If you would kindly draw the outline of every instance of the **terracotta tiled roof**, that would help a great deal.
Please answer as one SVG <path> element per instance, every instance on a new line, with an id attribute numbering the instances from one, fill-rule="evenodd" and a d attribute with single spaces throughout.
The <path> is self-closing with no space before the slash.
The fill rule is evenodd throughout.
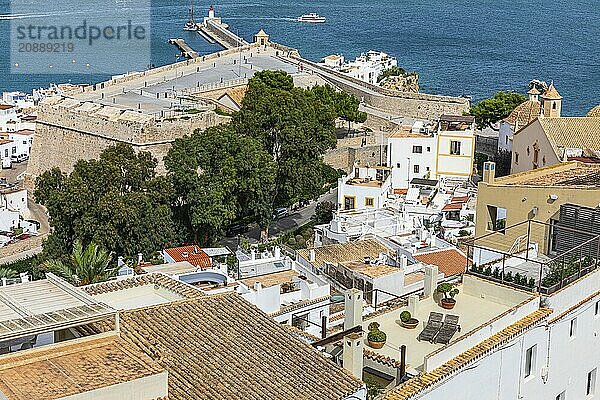
<path id="1" fill-rule="evenodd" d="M 281 307 L 280 310 L 267 314 L 271 317 L 275 317 L 299 309 L 322 302 L 329 302 L 332 296 L 329 295 L 318 297 L 318 298 L 301 301 L 287 306 Z"/>
<path id="2" fill-rule="evenodd" d="M 394 368 L 398 368 L 401 366 L 401 362 L 394 359 L 388 356 L 383 356 L 385 355 L 366 349 L 364 349 L 363 353 L 364 357 L 368 359 L 387 366 Z"/>
<path id="3" fill-rule="evenodd" d="M 442 209 L 442 211 L 450 211 L 461 210 L 462 208 L 462 203 L 449 203 L 451 204 L 446 204 Z"/>
<path id="4" fill-rule="evenodd" d="M 542 98 L 544 99 L 553 100 L 559 100 L 563 98 L 558 92 L 555 87 L 553 83 L 551 83 L 550 87 L 542 94 Z"/>
<path id="5" fill-rule="evenodd" d="M 452 197 L 450 202 L 453 203 L 464 203 L 468 201 L 469 200 L 469 196 L 455 196 L 457 197 Z"/>
<path id="6" fill-rule="evenodd" d="M 600 165 L 596 164 L 588 164 L 577 162 L 568 162 L 524 172 L 507 176 L 496 180 L 494 184 L 505 185 L 536 186 L 568 186 L 574 188 L 600 188 Z"/>
<path id="7" fill-rule="evenodd" d="M 298 271 L 290 270 L 285 271 L 251 277 L 247 278 L 241 280 L 244 284 L 252 289 L 255 283 L 261 283 L 262 287 L 265 288 L 281 284 L 288 282 L 292 282 L 293 278 L 299 277 Z"/>
<path id="8" fill-rule="evenodd" d="M 67 397 L 163 372 L 164 368 L 134 346 L 113 335 L 106 337 L 68 341 L 57 345 L 38 348 L 15 353 L 0 358 L 0 391 L 10 400 L 49 400 Z"/>
<path id="9" fill-rule="evenodd" d="M 514 126 L 516 122 L 517 128 L 518 129 L 526 125 L 535 119 L 540 115 L 541 106 L 539 101 L 535 101 L 527 100 L 516 107 L 504 120 L 506 122 Z"/>
<path id="10" fill-rule="evenodd" d="M 365 240 L 336 244 L 315 248 L 315 261 L 311 263 L 316 267 L 320 267 L 326 262 L 337 264 L 343 262 L 361 260 L 365 257 L 369 257 L 373 258 L 378 257 L 380 253 L 387 253 L 391 250 L 376 240 L 370 239 Z M 309 249 L 303 249 L 298 251 L 299 255 L 308 261 L 309 259 Z"/>
<path id="11" fill-rule="evenodd" d="M 211 262 L 210 258 L 199 246 L 194 245 L 184 246 L 173 248 L 163 250 L 176 262 L 187 261 L 191 263 L 192 265 L 201 267 L 203 268 L 211 266 Z"/>
<path id="12" fill-rule="evenodd" d="M 81 287 L 85 291 L 92 296 L 100 294 L 122 290 L 135 287 L 153 284 L 158 285 L 179 295 L 185 298 L 193 298 L 203 296 L 204 293 L 190 285 L 170 277 L 161 273 L 152 273 L 139 275 L 123 279 L 104 282 Z"/>
<path id="13" fill-rule="evenodd" d="M 235 293 L 227 293 L 144 308 L 120 313 L 121 335 L 126 341 L 134 344 L 169 372 L 169 399 L 173 400 L 304 399 L 337 400 L 357 391 L 363 384 L 307 344 L 300 341 L 286 329 Z"/>
<path id="14" fill-rule="evenodd" d="M 597 105 L 589 111 L 586 115 L 588 117 L 600 117 L 600 105 Z"/>
<path id="15" fill-rule="evenodd" d="M 12 105 L 4 104 L 0 104 L 0 110 L 5 110 L 10 109 L 15 107 Z"/>
<path id="16" fill-rule="evenodd" d="M 542 308 L 511 325 L 477 345 L 466 351 L 430 372 L 423 373 L 409 380 L 403 384 L 389 391 L 382 396 L 382 400 L 404 400 L 415 399 L 422 392 L 436 385 L 462 369 L 493 352 L 505 343 L 534 326 L 551 314 L 552 310 L 547 308 Z"/>
<path id="17" fill-rule="evenodd" d="M 563 158 L 563 148 L 571 148 L 595 151 L 600 150 L 600 118 L 580 117 L 553 117 L 551 118 L 542 118 L 538 120 L 541 126 L 549 140 L 559 160 Z"/>
<path id="18" fill-rule="evenodd" d="M 394 194 L 401 195 L 406 195 L 408 191 L 408 189 L 395 189 L 393 190 Z"/>
<path id="19" fill-rule="evenodd" d="M 467 261 L 466 256 L 456 249 L 451 249 L 447 250 L 444 250 L 421 254 L 414 255 L 415 259 L 426 264 L 438 266 L 438 270 L 446 276 L 458 275 L 464 273 L 466 269 Z"/>
<path id="20" fill-rule="evenodd" d="M 541 94 L 539 90 L 538 90 L 534 87 L 533 87 L 526 93 L 529 94 L 533 95 L 537 95 Z"/>
<path id="21" fill-rule="evenodd" d="M 4 139 L 0 139 L 0 145 L 2 145 L 10 143 L 14 142 L 12 140 Z"/>
<path id="22" fill-rule="evenodd" d="M 14 132 L 15 134 L 24 135 L 31 135 L 35 134 L 35 131 L 33 130 L 28 129 L 25 129 L 21 130 Z"/>

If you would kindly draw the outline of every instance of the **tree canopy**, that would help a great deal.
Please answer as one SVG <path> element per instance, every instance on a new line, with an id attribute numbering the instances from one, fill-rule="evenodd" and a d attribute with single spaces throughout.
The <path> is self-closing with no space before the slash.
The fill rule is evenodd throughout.
<path id="1" fill-rule="evenodd" d="M 493 97 L 482 100 L 475 105 L 470 107 L 469 114 L 475 117 L 478 127 L 482 129 L 493 126 L 492 125 L 505 118 L 520 104 L 526 101 L 528 98 L 514 91 L 504 92 L 499 90 Z"/>
<path id="2" fill-rule="evenodd" d="M 162 177 L 155 177 L 155 168 L 158 162 L 147 152 L 135 152 L 130 145 L 118 144 L 105 149 L 97 160 L 77 161 L 71 174 L 66 174 L 55 168 L 42 174 L 36 181 L 35 197 L 38 202 L 46 206 L 50 217 L 49 221 L 53 229 L 44 246 L 44 252 L 51 258 L 63 258 L 72 251 L 74 243 L 78 240 L 86 244 L 94 242 L 108 251 L 121 255 L 134 255 L 139 252 L 148 254 L 161 249 L 175 239 L 168 193 L 170 184 Z"/>
<path id="3" fill-rule="evenodd" d="M 275 178 L 275 164 L 271 157 L 255 139 L 238 135 L 230 125 L 220 125 L 177 140 L 165 158 L 165 165 L 169 172 L 168 177 L 173 181 L 174 195 L 173 210 L 175 219 L 184 230 L 189 238 L 199 242 L 208 244 L 215 238 L 222 236 L 226 226 L 238 217 L 254 215 L 258 222 L 268 225 L 272 217 L 272 194 Z"/>

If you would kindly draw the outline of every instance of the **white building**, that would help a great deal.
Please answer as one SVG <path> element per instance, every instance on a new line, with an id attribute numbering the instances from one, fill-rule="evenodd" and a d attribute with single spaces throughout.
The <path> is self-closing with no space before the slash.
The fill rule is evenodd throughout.
<path id="1" fill-rule="evenodd" d="M 339 67 L 339 71 L 348 75 L 353 78 L 358 79 L 371 84 L 377 84 L 377 79 L 382 72 L 390 68 L 397 66 L 397 59 L 383 52 L 370 51 L 362 54 L 353 61 L 346 63 Z M 341 60 L 337 59 L 328 63 L 336 65 Z"/>
<path id="2" fill-rule="evenodd" d="M 12 151 L 12 155 L 23 155 L 30 156 L 31 148 L 35 132 L 32 130 L 26 129 L 28 130 L 20 130 L 8 133 L 8 138 L 13 144 L 11 151 Z"/>
<path id="3" fill-rule="evenodd" d="M 392 183 L 390 174 L 391 170 L 389 167 L 376 166 L 374 167 L 355 167 L 351 174 L 343 177 L 339 179 L 337 195 L 338 209 L 343 210 L 378 209 L 385 207 L 390 193 Z"/>
<path id="4" fill-rule="evenodd" d="M 440 180 L 442 186 L 450 187 L 458 183 L 467 181 L 472 176 L 475 146 L 475 125 L 474 118 L 470 116 L 462 116 L 442 115 L 434 127 L 424 125 L 422 121 L 418 121 L 411 127 L 401 127 L 388 138 L 388 164 L 392 169 L 392 188 L 408 188 L 411 181 L 416 178 Z"/>

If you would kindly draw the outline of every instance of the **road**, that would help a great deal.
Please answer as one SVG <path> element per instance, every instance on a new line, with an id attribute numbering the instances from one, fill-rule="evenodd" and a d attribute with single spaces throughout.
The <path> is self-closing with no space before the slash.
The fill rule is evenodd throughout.
<path id="1" fill-rule="evenodd" d="M 316 201 L 312 201 L 309 205 L 289 214 L 288 216 L 281 218 L 273 223 L 269 228 L 269 236 L 275 236 L 283 232 L 296 229 L 310 221 L 311 217 L 314 215 L 316 206 L 319 202 L 328 201 L 332 201 L 334 204 L 337 203 L 337 188 L 333 188 L 329 192 L 324 194 Z M 249 238 L 254 243 L 260 241 L 260 230 L 258 226 L 253 224 L 250 230 L 244 236 Z M 238 244 L 238 237 L 230 237 L 221 239 L 221 244 L 229 247 L 230 249 L 235 250 Z"/>

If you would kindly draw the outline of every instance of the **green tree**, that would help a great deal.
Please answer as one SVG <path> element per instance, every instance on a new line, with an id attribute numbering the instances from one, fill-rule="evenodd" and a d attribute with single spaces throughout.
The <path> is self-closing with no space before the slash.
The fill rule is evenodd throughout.
<path id="1" fill-rule="evenodd" d="M 294 87 L 292 77 L 281 71 L 260 71 L 251 80 L 240 111 L 233 117 L 233 127 L 239 135 L 257 139 L 271 156 L 277 165 L 275 188 L 272 197 L 273 206 L 288 205 L 301 198 L 314 198 L 319 194 L 324 182 L 322 155 L 329 149 L 336 146 L 335 127 L 336 110 L 324 101 L 313 91 Z"/>
<path id="2" fill-rule="evenodd" d="M 469 114 L 475 117 L 478 126 L 481 130 L 487 127 L 492 127 L 492 125 L 505 118 L 520 104 L 527 100 L 526 97 L 516 92 L 512 91 L 507 92 L 499 91 L 493 97 L 482 100 L 475 105 L 470 107 Z"/>
<path id="3" fill-rule="evenodd" d="M 86 285 L 105 281 L 116 275 L 116 270 L 109 268 L 111 258 L 111 254 L 92 242 L 84 248 L 81 241 L 76 241 L 73 248 L 73 252 L 66 263 L 60 260 L 48 260 L 43 265 L 45 270 L 55 273 L 76 285 Z"/>
<path id="4" fill-rule="evenodd" d="M 403 76 L 409 74 L 402 68 L 397 66 L 393 66 L 383 71 L 377 78 L 377 82 L 380 82 L 386 78 L 390 77 L 391 76 Z"/>
<path id="5" fill-rule="evenodd" d="M 316 86 L 311 89 L 311 93 L 317 97 L 318 101 L 333 108 L 337 118 L 340 118 L 348 122 L 348 132 L 350 132 L 352 122 L 361 123 L 365 122 L 367 118 L 367 114 L 359 110 L 360 100 L 355 96 L 345 92 L 336 90 L 332 85 L 325 85 L 323 86 Z"/>
<path id="6" fill-rule="evenodd" d="M 123 144 L 108 147 L 97 160 L 79 161 L 75 164 L 73 172 L 66 174 L 55 168 L 42 174 L 36 181 L 35 199 L 47 207 L 50 217 L 49 222 L 54 230 L 44 244 L 44 258 L 61 259 L 66 260 L 71 252 L 76 239 L 86 243 L 94 242 L 108 251 L 121 255 L 134 255 L 140 252 L 148 254 L 161 249 L 175 240 L 170 203 L 169 183 L 163 178 L 156 178 L 154 170 L 158 162 L 147 152 L 136 153 L 131 146 Z"/>
<path id="7" fill-rule="evenodd" d="M 329 201 L 324 201 L 317 204 L 313 218 L 316 224 L 326 224 L 330 222 L 333 218 L 333 214 L 335 206 L 333 202 Z"/>
<path id="8" fill-rule="evenodd" d="M 275 165 L 271 157 L 262 147 L 261 143 L 252 138 L 238 135 L 230 125 L 220 125 L 177 140 L 165 158 L 165 162 L 175 193 L 173 208 L 175 218 L 188 236 L 203 244 L 209 244 L 221 236 L 226 226 L 239 217 L 253 216 L 262 225 L 268 225 L 272 218 L 272 193 L 274 189 Z"/>

